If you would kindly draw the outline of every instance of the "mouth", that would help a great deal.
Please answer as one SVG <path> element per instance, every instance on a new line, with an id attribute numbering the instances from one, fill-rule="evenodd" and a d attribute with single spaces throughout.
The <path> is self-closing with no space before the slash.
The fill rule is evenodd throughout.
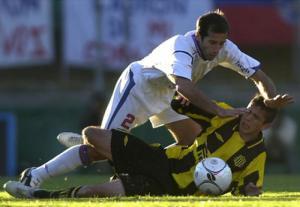
<path id="1" fill-rule="evenodd" d="M 206 59 L 208 60 L 212 60 L 217 56 L 212 55 L 208 55 Z"/>
<path id="2" fill-rule="evenodd" d="M 211 60 L 215 58 L 217 55 L 218 54 L 212 54 L 210 55 L 209 56 L 209 57 Z"/>

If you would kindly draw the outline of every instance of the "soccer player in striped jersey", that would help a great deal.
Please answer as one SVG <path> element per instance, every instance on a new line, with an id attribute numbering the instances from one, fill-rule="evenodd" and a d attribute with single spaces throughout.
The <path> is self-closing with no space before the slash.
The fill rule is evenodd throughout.
<path id="1" fill-rule="evenodd" d="M 275 87 L 271 79 L 262 71 L 260 62 L 241 51 L 233 42 L 228 39 L 229 25 L 224 15 L 219 9 L 199 17 L 196 23 L 196 29 L 183 35 L 176 35 L 163 42 L 148 55 L 141 60 L 131 63 L 122 73 L 115 87 L 109 103 L 107 107 L 102 121 L 101 128 L 108 129 L 120 129 L 124 131 L 129 131 L 133 128 L 141 125 L 149 120 L 154 128 L 164 125 L 170 132 L 177 143 L 185 145 L 191 145 L 195 139 L 196 135 L 200 133 L 201 129 L 198 124 L 184 115 L 174 112 L 170 107 L 170 103 L 175 91 L 176 91 L 196 106 L 208 112 L 221 117 L 235 116 L 245 112 L 243 108 L 235 108 L 225 109 L 220 107 L 209 99 L 195 84 L 214 68 L 219 65 L 231 70 L 254 82 L 260 93 L 265 99 L 267 105 L 274 108 L 279 108 L 293 101 L 292 97 L 288 95 L 277 95 Z M 58 140 L 67 147 L 83 143 L 81 135 L 77 135 L 73 133 L 63 133 L 58 136 Z"/>
<path id="2" fill-rule="evenodd" d="M 101 197 L 114 196 L 155 195 L 191 195 L 199 193 L 193 181 L 193 175 L 196 164 L 204 158 L 212 156 L 221 158 L 227 162 L 233 173 L 233 181 L 229 190 L 235 195 L 257 196 L 262 193 L 266 153 L 261 131 L 269 126 L 277 113 L 276 109 L 266 107 L 262 96 L 257 96 L 250 101 L 247 113 L 237 117 L 220 117 L 204 111 L 192 105 L 184 106 L 180 104 L 181 100 L 172 100 L 172 106 L 178 113 L 186 115 L 203 127 L 202 131 L 191 146 L 184 146 L 175 144 L 165 148 L 149 145 L 134 136 L 122 131 L 100 129 L 96 127 L 88 127 L 83 132 L 88 145 L 80 145 L 70 148 L 50 161 L 23 176 L 23 183 L 12 181 L 5 184 L 5 191 L 16 197 L 50 198 L 71 197 L 88 197 L 97 196 Z M 72 170 L 66 157 L 73 156 L 72 150 L 76 148 L 86 149 L 72 159 L 81 160 L 81 165 L 87 164 L 105 157 L 113 162 L 118 176 L 115 180 L 107 183 L 74 187 L 59 191 L 50 191 L 32 188 L 30 183 L 39 183 L 50 178 Z M 219 106 L 223 108 L 231 108 L 223 102 Z M 97 134 L 98 138 L 90 136 L 93 132 Z"/>
<path id="3" fill-rule="evenodd" d="M 194 168 L 190 167 L 205 157 L 219 157 L 226 161 L 230 167 L 233 173 L 233 180 L 230 191 L 234 194 L 242 194 L 247 195 L 252 194 L 257 195 L 261 193 L 261 189 L 263 185 L 265 164 L 266 160 L 266 151 L 262 134 L 262 130 L 269 127 L 276 116 L 277 110 L 268 107 L 264 104 L 262 96 L 255 96 L 248 105 L 249 112 L 237 117 L 232 117 L 224 118 L 210 114 L 192 105 L 184 106 L 177 100 L 173 100 L 172 105 L 173 109 L 179 113 L 184 114 L 196 121 L 202 126 L 203 130 L 201 134 L 196 139 L 193 145 L 186 148 L 176 145 L 166 149 L 166 153 L 174 169 L 173 177 L 181 188 L 183 192 L 193 192 L 195 187 L 191 176 Z M 231 107 L 224 103 L 218 103 L 220 107 L 227 108 Z"/>

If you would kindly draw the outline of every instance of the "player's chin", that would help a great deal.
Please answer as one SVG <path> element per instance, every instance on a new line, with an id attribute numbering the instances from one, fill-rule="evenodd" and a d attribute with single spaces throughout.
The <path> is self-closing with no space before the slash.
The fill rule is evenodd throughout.
<path id="1" fill-rule="evenodd" d="M 207 58 L 207 60 L 212 60 L 218 55 L 209 55 Z"/>

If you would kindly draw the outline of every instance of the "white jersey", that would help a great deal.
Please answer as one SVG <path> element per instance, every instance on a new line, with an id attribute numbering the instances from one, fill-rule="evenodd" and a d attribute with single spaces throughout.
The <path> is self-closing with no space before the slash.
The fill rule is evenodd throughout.
<path id="1" fill-rule="evenodd" d="M 258 61 L 242 52 L 239 49 L 232 41 L 226 40 L 223 47 L 218 54 L 213 60 L 204 60 L 201 54 L 201 50 L 198 42 L 195 38 L 195 32 L 191 31 L 184 35 L 178 35 L 174 36 L 162 43 L 147 56 L 141 60 L 130 64 L 123 72 L 116 85 L 111 99 L 105 113 L 101 126 L 108 129 L 117 128 L 127 130 L 145 123 L 149 118 L 154 128 L 169 123 L 188 118 L 171 110 L 170 103 L 175 91 L 174 84 L 167 78 L 172 75 L 183 77 L 195 82 L 202 78 L 217 65 L 223 66 L 237 72 L 247 78 L 254 74 L 261 64 Z"/>
<path id="2" fill-rule="evenodd" d="M 260 64 L 258 61 L 239 50 L 239 49 L 234 43 L 227 39 L 223 47 L 218 54 L 213 60 L 205 60 L 202 58 L 201 51 L 199 44 L 195 38 L 195 31 L 191 31 L 184 35 L 177 35 L 167 40 L 161 44 L 148 55 L 139 62 L 144 68 L 152 68 L 153 70 L 148 73 L 148 77 L 154 79 L 163 76 L 174 75 L 186 78 L 194 82 L 198 81 L 200 79 L 215 67 L 220 65 L 235 71 L 247 78 L 251 76 L 258 68 Z"/>

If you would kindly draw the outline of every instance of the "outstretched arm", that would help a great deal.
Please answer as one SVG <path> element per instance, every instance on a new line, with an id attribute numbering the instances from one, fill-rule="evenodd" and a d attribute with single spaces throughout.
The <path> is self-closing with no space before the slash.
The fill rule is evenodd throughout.
<path id="1" fill-rule="evenodd" d="M 189 80 L 188 79 L 176 76 L 173 76 L 174 80 L 174 82 L 176 85 L 176 89 L 178 93 L 190 102 L 194 104 L 196 106 L 212 114 L 222 117 L 234 116 L 239 115 L 247 111 L 246 110 L 245 108 L 228 109 L 224 109 L 220 107 L 215 103 L 200 90 Z"/>
<path id="2" fill-rule="evenodd" d="M 293 97 L 287 94 L 283 94 L 283 95 L 277 93 L 275 85 L 271 79 L 261 70 L 258 70 L 256 73 L 251 76 L 251 80 L 254 82 L 260 93 L 265 99 L 265 103 L 268 107 L 275 108 L 281 108 L 291 103 L 293 103 Z"/>
<path id="3" fill-rule="evenodd" d="M 274 83 L 262 70 L 259 70 L 255 72 L 250 78 L 255 84 L 258 89 L 260 93 L 265 99 L 269 99 L 273 98 L 277 94 L 276 87 Z"/>

